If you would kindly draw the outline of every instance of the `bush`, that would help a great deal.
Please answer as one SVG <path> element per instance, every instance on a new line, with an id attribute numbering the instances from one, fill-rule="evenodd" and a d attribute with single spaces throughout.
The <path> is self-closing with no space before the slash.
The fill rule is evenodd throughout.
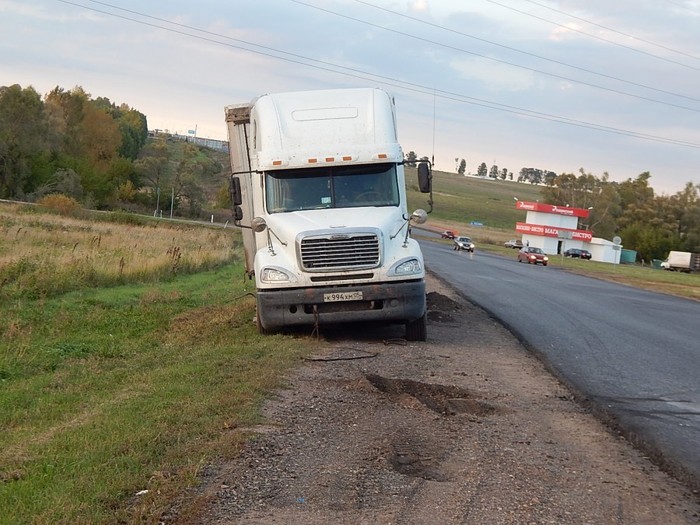
<path id="1" fill-rule="evenodd" d="M 75 215 L 81 208 L 80 204 L 74 199 L 63 194 L 54 193 L 44 196 L 36 202 L 41 206 L 44 207 L 53 212 L 63 215 Z"/>

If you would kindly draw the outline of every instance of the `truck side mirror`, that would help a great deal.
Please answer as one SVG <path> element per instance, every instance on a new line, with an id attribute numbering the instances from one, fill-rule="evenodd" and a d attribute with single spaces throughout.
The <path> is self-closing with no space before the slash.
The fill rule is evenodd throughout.
<path id="1" fill-rule="evenodd" d="M 429 164 L 425 162 L 420 162 L 417 167 L 418 181 L 420 192 L 425 193 L 430 193 L 432 184 L 432 173 Z"/>
<path id="2" fill-rule="evenodd" d="M 230 180 L 230 186 L 229 188 L 231 201 L 233 206 L 238 206 L 242 204 L 242 195 L 240 181 L 239 177 L 232 176 Z M 235 208 L 234 209 L 234 216 L 236 215 Z"/>
<path id="3" fill-rule="evenodd" d="M 232 214 L 234 221 L 241 221 L 243 218 L 243 213 L 242 209 L 239 205 L 235 205 L 233 208 L 233 212 Z"/>
<path id="4" fill-rule="evenodd" d="M 414 222 L 416 224 L 424 224 L 427 220 L 427 213 L 425 210 L 421 209 L 416 209 L 412 214 L 409 219 Z"/>

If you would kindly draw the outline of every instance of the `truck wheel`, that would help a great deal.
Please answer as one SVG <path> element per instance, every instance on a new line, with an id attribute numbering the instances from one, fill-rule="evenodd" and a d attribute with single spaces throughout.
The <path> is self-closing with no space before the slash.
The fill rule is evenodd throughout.
<path id="1" fill-rule="evenodd" d="M 255 319 L 259 334 L 264 335 L 271 335 L 276 333 L 279 331 L 267 328 L 263 325 L 261 318 L 260 313 L 261 308 L 257 296 L 256 299 L 256 319 Z"/>
<path id="2" fill-rule="evenodd" d="M 259 311 L 256 307 L 256 323 L 258 330 L 259 334 L 264 335 L 269 335 L 273 333 L 273 332 L 266 329 L 265 329 L 263 325 L 260 316 Z"/>
<path id="3" fill-rule="evenodd" d="M 405 337 L 407 341 L 426 341 L 427 337 L 427 324 L 426 313 L 418 319 L 414 321 L 408 322 L 405 325 L 406 336 Z"/>

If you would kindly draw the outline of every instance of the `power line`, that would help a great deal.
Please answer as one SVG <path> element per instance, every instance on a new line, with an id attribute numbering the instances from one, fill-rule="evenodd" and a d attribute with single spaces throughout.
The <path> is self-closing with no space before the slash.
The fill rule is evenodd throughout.
<path id="1" fill-rule="evenodd" d="M 388 13 L 397 16 L 464 37 L 485 43 L 545 61 L 623 83 L 669 95 L 693 101 L 698 102 L 700 99 L 685 95 L 672 92 L 592 70 L 554 59 L 553 59 L 478 37 L 437 24 L 388 9 L 363 0 L 353 0 L 356 2 Z M 544 72 L 538 70 L 532 69 L 532 71 L 567 80 L 603 89 L 609 89 L 602 87 Z M 290 1 L 310 7 L 326 11 L 328 11 L 308 4 L 299 0 L 290 0 Z M 526 69 L 530 69 L 486 56 L 478 55 L 491 60 L 498 61 Z M 367 23 L 361 20 L 353 19 L 360 22 Z M 412 35 L 405 35 L 410 37 L 417 38 Z M 622 94 L 632 96 L 637 96 L 624 93 Z"/>
<path id="2" fill-rule="evenodd" d="M 666 2 L 671 4 L 675 6 L 689 11 L 697 14 L 699 12 L 698 9 L 672 0 L 665 0 Z"/>
<path id="3" fill-rule="evenodd" d="M 672 48 L 620 31 L 597 23 L 592 21 L 554 8 L 533 0 L 522 0 L 538 6 L 586 23 L 606 30 L 620 35 L 629 38 L 678 54 L 700 61 L 700 57 Z"/>
<path id="4" fill-rule="evenodd" d="M 67 0 L 56 0 L 59 2 L 124 20 L 182 35 L 208 42 L 314 68 L 320 70 L 385 84 L 400 89 L 427 95 L 439 96 L 444 99 L 497 110 L 513 114 L 589 129 L 669 144 L 700 149 L 700 144 L 617 128 L 535 111 L 467 96 L 414 83 L 314 59 L 241 40 L 191 26 L 170 21 L 96 0 L 87 0 L 91 2 L 153 20 L 223 39 L 233 41 L 266 50 L 261 51 L 199 35 L 87 6 Z M 288 58 L 270 53 L 271 52 L 290 56 L 295 58 Z"/>
<path id="5" fill-rule="evenodd" d="M 540 74 L 582 85 L 646 101 L 695 112 L 700 112 L 700 109 L 694 108 L 630 93 L 607 87 L 540 70 L 484 55 L 428 39 L 406 33 L 333 11 L 310 4 L 300 0 L 289 0 L 295 3 L 340 17 L 344 18 L 389 32 L 438 46 L 467 54 L 488 60 Z M 695 101 L 700 103 L 700 99 L 689 97 L 668 92 L 663 92 L 665 93 Z M 663 91 L 657 89 L 630 82 L 628 82 L 645 88 L 659 91 Z M 614 78 L 617 80 L 625 82 L 621 79 Z"/>
<path id="6" fill-rule="evenodd" d="M 638 53 L 660 60 L 677 65 L 698 71 L 700 71 L 700 67 L 695 67 L 687 64 L 656 55 L 652 53 L 638 49 L 598 36 L 567 26 L 552 21 L 503 4 L 494 0 L 484 0 L 486 1 L 504 8 L 524 15 L 565 29 L 569 31 L 584 35 L 594 39 L 598 40 Z"/>

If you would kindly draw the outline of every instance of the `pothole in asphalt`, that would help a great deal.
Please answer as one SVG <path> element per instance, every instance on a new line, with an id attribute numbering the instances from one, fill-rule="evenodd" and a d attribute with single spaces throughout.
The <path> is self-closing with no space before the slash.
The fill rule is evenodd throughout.
<path id="1" fill-rule="evenodd" d="M 395 396 L 410 395 L 432 411 L 445 415 L 468 414 L 479 416 L 487 416 L 497 412 L 497 408 L 487 403 L 474 399 L 474 395 L 467 390 L 454 386 L 447 386 L 436 384 L 432 384 L 406 379 L 395 379 L 387 378 L 374 374 L 367 374 L 366 378 L 377 390 Z"/>
<path id="2" fill-rule="evenodd" d="M 439 450 L 431 448 L 424 443 L 420 443 L 408 438 L 404 435 L 401 439 L 392 445 L 392 454 L 390 458 L 390 462 L 394 470 L 404 475 L 439 482 L 447 481 L 447 477 L 443 471 L 437 466 L 438 458 L 441 454 Z"/>

